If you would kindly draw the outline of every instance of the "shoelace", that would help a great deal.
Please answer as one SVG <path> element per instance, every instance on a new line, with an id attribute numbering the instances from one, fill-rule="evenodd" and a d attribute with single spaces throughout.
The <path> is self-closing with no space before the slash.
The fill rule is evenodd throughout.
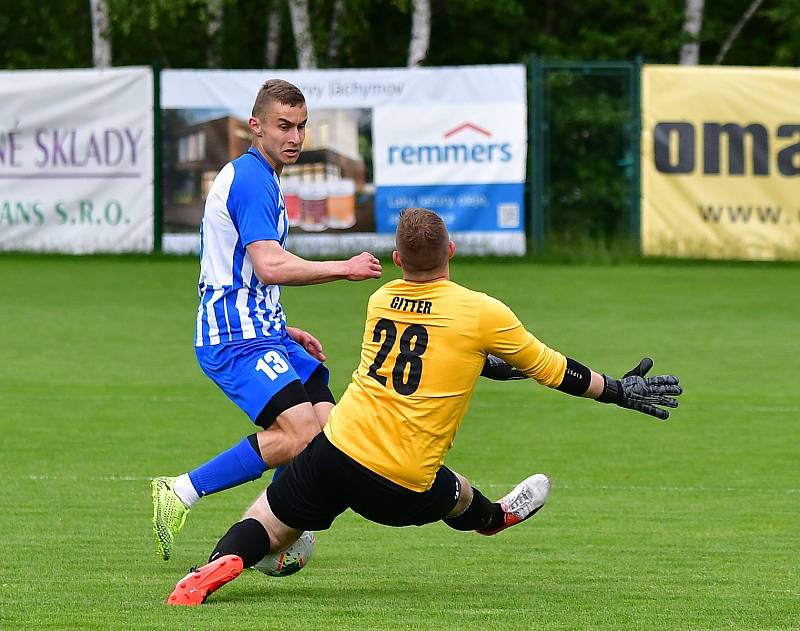
<path id="1" fill-rule="evenodd" d="M 528 492 L 527 488 L 523 488 L 520 492 L 509 504 L 508 508 L 508 512 L 514 512 L 532 500 L 531 496 Z"/>

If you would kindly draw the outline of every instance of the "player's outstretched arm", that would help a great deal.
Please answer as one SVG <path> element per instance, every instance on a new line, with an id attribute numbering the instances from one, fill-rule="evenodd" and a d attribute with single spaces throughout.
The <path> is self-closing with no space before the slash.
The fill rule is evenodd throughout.
<path id="1" fill-rule="evenodd" d="M 673 375 L 662 375 L 645 377 L 653 366 L 653 360 L 647 357 L 642 359 L 638 365 L 626 373 L 618 380 L 602 374 L 602 388 L 598 396 L 592 397 L 603 403 L 613 403 L 625 408 L 635 410 L 665 421 L 669 416 L 669 411 L 662 408 L 678 408 L 678 401 L 674 397 L 681 395 L 683 391 L 677 376 Z"/>
<path id="2" fill-rule="evenodd" d="M 277 241 L 263 240 L 252 242 L 246 246 L 252 260 L 255 274 L 262 283 L 269 285 L 308 285 L 324 283 L 339 280 L 348 280 L 355 281 L 381 277 L 381 265 L 379 260 L 366 251 L 347 260 L 331 261 L 309 261 L 284 250 Z"/>
<path id="3" fill-rule="evenodd" d="M 618 380 L 601 374 L 545 345 L 528 332 L 509 308 L 500 301 L 487 296 L 482 304 L 481 317 L 481 330 L 484 335 L 484 348 L 489 352 L 498 356 L 503 363 L 507 360 L 524 374 L 540 383 L 571 395 L 592 398 L 604 403 L 611 403 L 665 420 L 669 417 L 669 411 L 662 408 L 674 408 L 679 405 L 675 397 L 682 393 L 678 378 L 673 375 L 645 377 L 654 364 L 651 359 L 645 358 L 633 369 Z M 490 359 L 481 374 L 487 376 L 493 372 Z"/>

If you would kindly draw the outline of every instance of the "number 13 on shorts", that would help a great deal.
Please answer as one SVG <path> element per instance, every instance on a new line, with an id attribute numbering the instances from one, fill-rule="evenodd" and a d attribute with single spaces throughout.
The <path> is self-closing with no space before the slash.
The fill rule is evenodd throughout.
<path id="1" fill-rule="evenodd" d="M 256 364 L 255 370 L 262 372 L 268 376 L 273 381 L 277 379 L 279 374 L 285 373 L 289 370 L 289 366 L 281 355 L 275 351 L 268 351 Z"/>

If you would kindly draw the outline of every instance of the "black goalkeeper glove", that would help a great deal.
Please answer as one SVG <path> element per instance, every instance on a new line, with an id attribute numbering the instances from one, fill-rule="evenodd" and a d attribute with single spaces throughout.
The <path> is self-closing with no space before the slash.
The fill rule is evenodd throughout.
<path id="1" fill-rule="evenodd" d="M 527 376 L 522 372 L 496 356 L 488 354 L 485 363 L 480 375 L 493 380 L 503 381 L 527 379 Z"/>
<path id="2" fill-rule="evenodd" d="M 655 406 L 662 406 L 672 408 L 678 408 L 678 401 L 673 397 L 682 394 L 683 390 L 679 384 L 679 378 L 673 375 L 664 375 L 649 377 L 645 377 L 646 373 L 653 367 L 653 360 L 645 357 L 635 368 L 628 372 L 619 381 L 603 374 L 605 385 L 603 392 L 597 400 L 604 403 L 614 403 L 622 407 L 638 411 L 655 417 L 661 420 L 666 420 L 669 416 L 669 411 Z"/>

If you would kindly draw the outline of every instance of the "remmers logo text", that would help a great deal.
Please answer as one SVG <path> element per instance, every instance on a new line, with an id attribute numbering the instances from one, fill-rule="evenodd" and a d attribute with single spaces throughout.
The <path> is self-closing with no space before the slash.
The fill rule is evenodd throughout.
<path id="1" fill-rule="evenodd" d="M 395 164 L 412 165 L 484 163 L 497 161 L 506 163 L 512 159 L 511 144 L 507 142 L 502 143 L 490 142 L 474 142 L 470 144 L 455 142 L 444 142 L 440 144 L 402 145 L 389 145 L 388 150 L 388 161 L 390 165 Z M 463 123 L 443 135 L 446 141 L 451 137 L 466 130 L 470 130 L 491 139 L 492 133 L 471 123 Z"/>

